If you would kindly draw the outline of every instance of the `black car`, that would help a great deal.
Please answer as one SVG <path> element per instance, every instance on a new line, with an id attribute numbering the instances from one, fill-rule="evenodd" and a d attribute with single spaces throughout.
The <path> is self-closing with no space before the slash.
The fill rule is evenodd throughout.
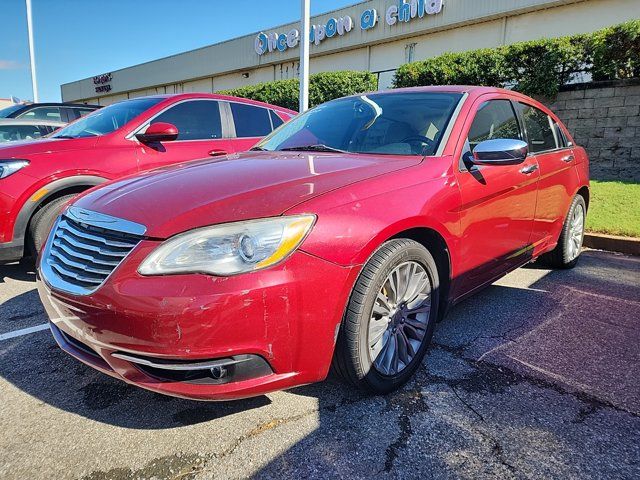
<path id="1" fill-rule="evenodd" d="M 18 118 L 26 120 L 44 120 L 67 123 L 75 120 L 102 107 L 96 105 L 65 103 L 23 103 L 10 106 L 0 110 L 0 118 Z"/>

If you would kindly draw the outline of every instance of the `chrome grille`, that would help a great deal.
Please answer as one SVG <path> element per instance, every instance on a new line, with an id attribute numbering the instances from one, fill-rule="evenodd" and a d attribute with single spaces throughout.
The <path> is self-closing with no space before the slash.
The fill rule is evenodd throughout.
<path id="1" fill-rule="evenodd" d="M 54 226 L 47 242 L 40 266 L 43 278 L 53 287 L 75 294 L 87 294 L 97 289 L 128 254 L 142 239 L 145 230 L 144 226 L 124 220 L 87 210 L 72 207 L 60 217 Z"/>

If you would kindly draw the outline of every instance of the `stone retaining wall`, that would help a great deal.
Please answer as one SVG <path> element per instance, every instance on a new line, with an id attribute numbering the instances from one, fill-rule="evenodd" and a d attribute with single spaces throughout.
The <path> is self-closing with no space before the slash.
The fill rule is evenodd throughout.
<path id="1" fill-rule="evenodd" d="M 564 122 L 578 144 L 587 149 L 591 162 L 591 178 L 605 180 L 627 180 L 640 181 L 640 79 L 612 82 L 598 82 L 565 86 L 553 102 L 547 102 L 549 106 Z"/>

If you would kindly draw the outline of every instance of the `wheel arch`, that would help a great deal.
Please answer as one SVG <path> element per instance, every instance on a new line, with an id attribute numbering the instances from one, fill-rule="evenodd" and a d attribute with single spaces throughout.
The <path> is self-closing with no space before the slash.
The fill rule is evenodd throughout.
<path id="1" fill-rule="evenodd" d="M 590 191 L 588 186 L 586 185 L 581 186 L 576 193 L 576 195 L 579 195 L 583 197 L 588 211 L 589 207 L 590 199 Z"/>
<path id="2" fill-rule="evenodd" d="M 13 239 L 24 242 L 28 235 L 28 230 L 29 224 L 34 214 L 48 203 L 62 196 L 70 194 L 77 194 L 107 181 L 106 178 L 90 175 L 82 175 L 59 179 L 49 183 L 41 188 L 24 203 L 19 212 L 14 225 L 14 230 Z M 39 195 L 40 191 L 45 193 Z M 36 197 L 35 201 L 32 199 Z"/>
<path id="3" fill-rule="evenodd" d="M 387 240 L 399 238 L 407 238 L 415 241 L 421 244 L 430 252 L 434 259 L 438 270 L 440 289 L 440 318 L 443 318 L 449 306 L 449 297 L 452 280 L 451 275 L 451 254 L 450 249 L 445 239 L 437 230 L 427 227 L 414 227 L 397 233 Z"/>

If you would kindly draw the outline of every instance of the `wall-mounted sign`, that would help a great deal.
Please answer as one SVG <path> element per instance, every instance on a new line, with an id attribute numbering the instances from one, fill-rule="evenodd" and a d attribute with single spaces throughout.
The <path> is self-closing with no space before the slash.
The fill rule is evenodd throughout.
<path id="1" fill-rule="evenodd" d="M 444 5 L 443 0 L 399 0 L 396 4 L 390 5 L 386 10 L 384 19 L 388 26 L 393 26 L 400 22 L 408 22 L 416 18 L 422 18 L 426 15 L 434 15 L 440 13 Z M 287 33 L 269 32 L 270 33 L 260 32 L 256 37 L 254 45 L 255 52 L 259 55 L 275 51 L 283 52 L 290 48 L 298 47 L 300 40 L 300 31 L 294 28 Z M 326 39 L 336 36 L 342 36 L 348 33 L 353 29 L 354 23 L 353 19 L 349 15 L 342 17 L 329 19 L 325 24 L 311 25 L 309 42 L 318 45 Z M 377 9 L 365 9 L 360 16 L 360 27 L 362 31 L 372 29 L 377 25 L 379 18 Z"/>
<path id="2" fill-rule="evenodd" d="M 100 75 L 93 77 L 93 82 L 95 86 L 95 93 L 106 93 L 111 91 L 111 87 L 110 83 L 112 79 L 112 73 L 108 73 Z"/>

